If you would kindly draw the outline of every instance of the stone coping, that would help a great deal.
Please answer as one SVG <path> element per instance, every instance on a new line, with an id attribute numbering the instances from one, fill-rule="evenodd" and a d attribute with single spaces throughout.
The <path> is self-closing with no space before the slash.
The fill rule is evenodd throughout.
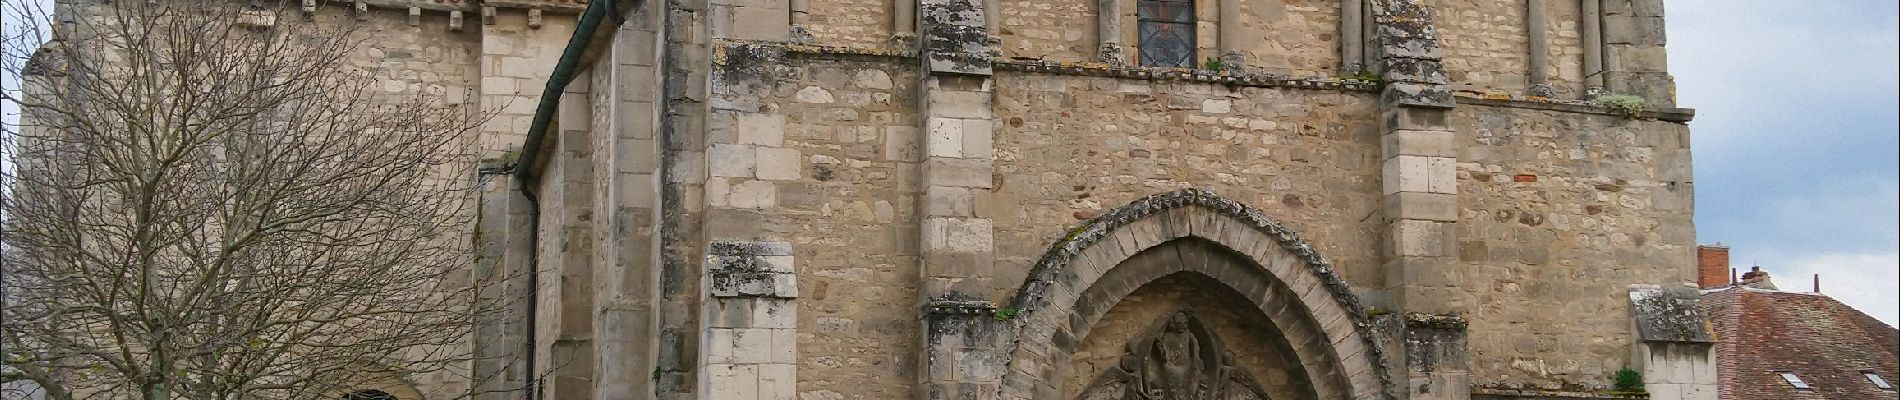
<path id="1" fill-rule="evenodd" d="M 1539 389 L 1527 388 L 1522 389 L 1504 388 L 1487 388 L 1474 386 L 1470 393 L 1473 399 L 1512 398 L 1527 398 L 1561 400 L 1610 399 L 1648 399 L 1651 397 L 1646 393 L 1618 393 Z"/>
<path id="2" fill-rule="evenodd" d="M 1454 93 L 1457 104 L 1534 109 L 1565 112 L 1626 116 L 1611 109 L 1590 104 L 1586 101 L 1576 100 L 1565 100 L 1543 97 L 1480 92 L 1462 90 Z M 1673 122 L 1686 123 L 1693 119 L 1696 110 L 1687 108 L 1651 108 L 1639 112 L 1634 117 L 1638 119 L 1652 119 Z"/>

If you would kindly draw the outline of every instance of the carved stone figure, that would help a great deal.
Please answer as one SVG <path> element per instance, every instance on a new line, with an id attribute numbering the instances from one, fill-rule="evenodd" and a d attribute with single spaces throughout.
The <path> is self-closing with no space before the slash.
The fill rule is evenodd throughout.
<path id="1" fill-rule="evenodd" d="M 1118 365 L 1103 372 L 1078 396 L 1077 400 L 1264 400 L 1268 398 L 1253 378 L 1235 364 L 1232 354 L 1220 348 L 1212 332 L 1186 311 L 1177 311 L 1130 340 Z"/>

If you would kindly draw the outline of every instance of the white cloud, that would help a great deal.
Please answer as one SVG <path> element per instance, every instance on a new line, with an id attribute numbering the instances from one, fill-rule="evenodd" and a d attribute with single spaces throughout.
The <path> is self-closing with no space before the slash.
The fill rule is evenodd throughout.
<path id="1" fill-rule="evenodd" d="M 1896 325 L 1900 320 L 1900 303 L 1896 303 L 1896 293 L 1900 293 L 1900 253 L 1872 254 L 1852 254 L 1830 253 L 1787 260 L 1782 268 L 1764 267 L 1781 290 L 1806 292 L 1812 290 L 1813 274 L 1820 274 L 1821 292 L 1841 301 L 1890 325 Z"/>

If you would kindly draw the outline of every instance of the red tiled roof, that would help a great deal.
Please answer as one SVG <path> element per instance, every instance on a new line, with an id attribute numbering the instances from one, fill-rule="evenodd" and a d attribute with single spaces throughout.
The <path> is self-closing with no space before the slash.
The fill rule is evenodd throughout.
<path id="1" fill-rule="evenodd" d="M 1748 288 L 1731 288 L 1706 294 L 1700 303 L 1713 323 L 1717 341 L 1718 373 L 1720 399 L 1728 400 L 1846 399 L 1899 399 L 1897 392 L 1879 389 L 1863 375 L 1863 371 L 1873 371 L 1890 383 L 1900 382 L 1900 331 L 1829 297 L 1817 294 L 1772 291 Z M 1791 371 L 1811 386 L 1812 390 L 1796 390 L 1774 372 Z"/>

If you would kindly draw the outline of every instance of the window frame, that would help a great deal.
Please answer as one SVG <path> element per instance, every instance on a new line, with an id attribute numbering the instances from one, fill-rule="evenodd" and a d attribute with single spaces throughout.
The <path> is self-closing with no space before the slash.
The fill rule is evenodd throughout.
<path id="1" fill-rule="evenodd" d="M 1199 52 L 1199 21 L 1197 0 L 1134 0 L 1135 12 L 1136 65 L 1147 67 L 1182 68 L 1198 68 L 1196 62 Z M 1151 58 L 1148 45 L 1153 44 L 1146 32 L 1149 25 L 1166 25 L 1171 30 L 1180 29 L 1179 37 L 1185 42 L 1185 55 L 1178 60 L 1181 64 L 1166 63 Z M 1173 15 L 1152 15 L 1147 11 L 1152 7 L 1180 12 Z"/>
<path id="2" fill-rule="evenodd" d="M 1890 391 L 1895 391 L 1895 389 L 1891 383 L 1878 374 L 1878 372 L 1870 370 L 1862 370 L 1861 373 L 1867 380 L 1881 390 Z"/>
<path id="3" fill-rule="evenodd" d="M 1792 371 L 1786 370 L 1773 370 L 1772 373 L 1776 374 L 1785 382 L 1797 390 L 1811 390 L 1813 389 L 1812 385 L 1808 383 Z"/>

